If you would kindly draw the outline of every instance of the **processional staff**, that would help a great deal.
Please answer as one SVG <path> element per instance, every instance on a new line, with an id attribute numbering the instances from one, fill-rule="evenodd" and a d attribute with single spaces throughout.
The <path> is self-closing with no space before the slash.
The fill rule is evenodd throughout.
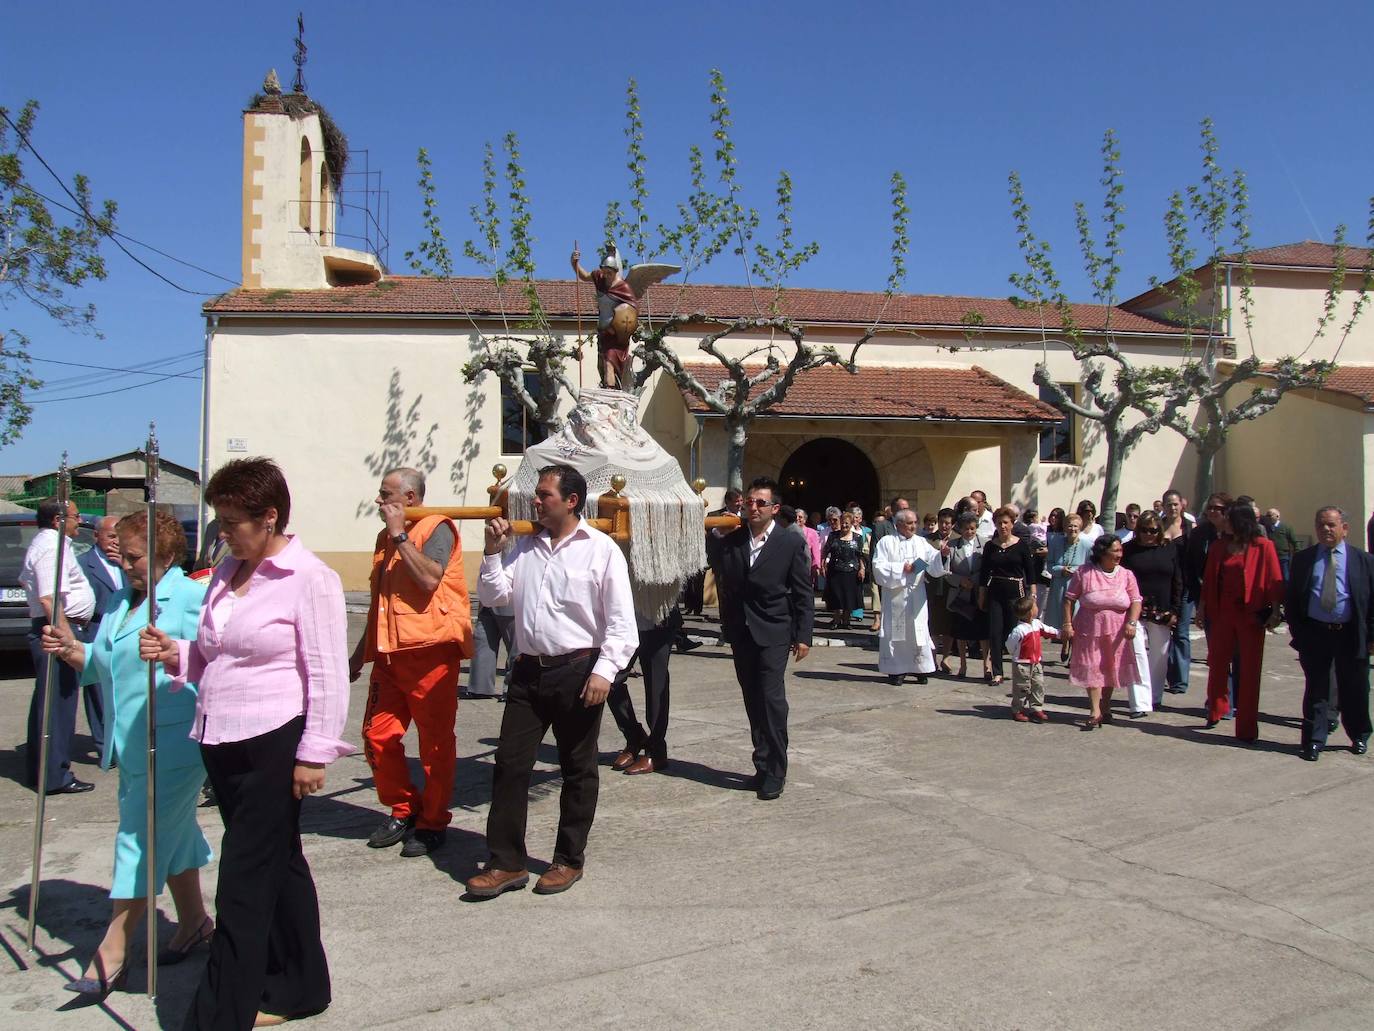
<path id="1" fill-rule="evenodd" d="M 145 715 L 148 746 L 146 766 L 147 798 L 146 888 L 147 996 L 151 999 L 156 997 L 157 977 L 157 850 L 156 841 L 157 791 L 156 780 L 157 726 L 156 711 L 158 676 L 156 659 L 148 661 L 148 689 Z M 156 627 L 157 613 L 156 557 L 157 553 L 156 512 L 159 471 L 159 449 L 155 423 L 151 423 L 145 454 L 145 484 L 147 516 L 145 561 L 147 565 L 146 591 L 148 610 L 147 626 L 151 629 Z"/>
<path id="2" fill-rule="evenodd" d="M 47 656 L 45 667 L 41 719 L 42 734 L 37 777 L 37 797 L 33 838 L 32 867 L 27 932 L 27 948 L 32 953 L 35 947 L 36 917 L 40 892 L 42 852 L 48 782 L 47 775 L 50 746 L 52 698 L 56 685 L 59 661 L 56 656 Z M 61 626 L 65 622 L 63 593 L 66 532 L 70 494 L 70 476 L 68 454 L 64 450 L 58 473 L 56 494 L 60 512 L 58 524 L 50 621 L 53 626 Z"/>

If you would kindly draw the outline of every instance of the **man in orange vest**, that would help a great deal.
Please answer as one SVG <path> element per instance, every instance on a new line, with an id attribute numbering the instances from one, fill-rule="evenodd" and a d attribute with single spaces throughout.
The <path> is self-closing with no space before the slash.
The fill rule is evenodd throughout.
<path id="1" fill-rule="evenodd" d="M 356 681 L 365 662 L 373 663 L 362 733 L 380 802 L 391 807 L 391 815 L 368 838 L 368 846 L 383 849 L 403 840 L 402 857 L 423 856 L 442 846 L 450 818 L 449 804 L 455 777 L 457 686 L 462 658 L 472 657 L 471 617 L 457 529 L 452 520 L 434 514 L 410 523 L 404 509 L 422 505 L 426 486 L 422 472 L 400 467 L 384 475 L 376 502 L 386 527 L 377 536 L 371 579 L 371 597 L 366 630 L 350 660 L 350 677 Z M 410 780 L 402 738 L 414 719 L 426 783 L 421 791 Z"/>

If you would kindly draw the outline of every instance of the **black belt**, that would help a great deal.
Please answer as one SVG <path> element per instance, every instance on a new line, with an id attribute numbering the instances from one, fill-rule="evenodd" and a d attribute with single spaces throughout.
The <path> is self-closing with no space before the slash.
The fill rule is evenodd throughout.
<path id="1" fill-rule="evenodd" d="M 1320 620 L 1314 620 L 1317 624 L 1330 631 L 1341 631 L 1352 625 L 1349 621 L 1345 622 L 1328 622 Z"/>
<path id="2" fill-rule="evenodd" d="M 543 668 L 551 668 L 558 667 L 589 657 L 599 654 L 599 649 L 587 648 L 556 655 L 519 655 L 517 660 L 525 660 L 536 663 Z"/>

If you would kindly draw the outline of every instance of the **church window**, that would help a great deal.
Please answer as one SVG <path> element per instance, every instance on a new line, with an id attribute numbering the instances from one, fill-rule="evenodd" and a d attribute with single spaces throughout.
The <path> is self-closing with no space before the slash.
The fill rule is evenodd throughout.
<path id="1" fill-rule="evenodd" d="M 311 149 L 307 139 L 302 137 L 300 155 L 300 170 L 299 223 L 301 228 L 307 232 L 311 232 L 311 213 L 313 173 Z"/>

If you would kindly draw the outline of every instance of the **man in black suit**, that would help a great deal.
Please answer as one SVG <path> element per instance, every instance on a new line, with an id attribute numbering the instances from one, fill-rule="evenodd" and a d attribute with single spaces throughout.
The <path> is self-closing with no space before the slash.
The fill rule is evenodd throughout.
<path id="1" fill-rule="evenodd" d="M 1333 667 L 1341 718 L 1355 754 L 1365 754 L 1372 728 L 1369 706 L 1369 655 L 1374 652 L 1374 558 L 1347 542 L 1348 522 L 1343 510 L 1333 506 L 1318 510 L 1315 522 L 1316 544 L 1294 555 L 1284 602 L 1291 634 L 1305 677 L 1301 758 L 1316 762 L 1329 734 L 1328 709 Z"/>
<path id="2" fill-rule="evenodd" d="M 77 561 L 93 592 L 95 601 L 94 613 L 84 631 L 78 634 L 78 638 L 88 643 L 94 640 L 101 620 L 108 608 L 111 596 L 125 586 L 121 554 L 115 529 L 120 517 L 108 515 L 102 517 L 96 522 L 95 533 L 96 546 L 79 557 Z M 98 683 L 84 685 L 83 700 L 86 717 L 97 753 L 103 755 L 105 730 L 101 689 Z"/>
<path id="3" fill-rule="evenodd" d="M 813 607 L 809 549 L 805 537 L 788 531 L 774 520 L 779 501 L 776 482 L 763 477 L 752 482 L 744 500 L 745 525 L 721 538 L 714 568 L 719 589 L 723 635 L 730 644 L 751 731 L 756 774 L 752 782 L 761 800 L 777 799 L 783 791 L 787 768 L 787 715 L 784 676 L 789 651 L 799 661 L 807 655 L 811 643 Z"/>

